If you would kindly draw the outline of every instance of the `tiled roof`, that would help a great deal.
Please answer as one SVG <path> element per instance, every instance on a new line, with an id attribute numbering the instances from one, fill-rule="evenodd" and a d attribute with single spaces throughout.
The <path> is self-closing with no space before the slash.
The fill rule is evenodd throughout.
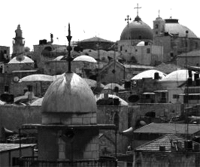
<path id="1" fill-rule="evenodd" d="M 160 146 L 164 146 L 165 148 L 164 152 L 171 152 L 172 150 L 172 145 L 173 147 L 177 152 L 179 149 L 183 149 L 185 148 L 184 143 L 187 140 L 183 138 L 173 134 L 169 134 L 164 136 L 163 136 L 157 139 L 146 143 L 142 145 L 141 145 L 134 150 L 139 151 L 160 151 Z M 196 142 L 193 142 L 193 146 L 195 143 L 195 145 L 199 145 L 200 147 L 200 144 Z"/>
<path id="2" fill-rule="evenodd" d="M 161 134 L 187 134 L 187 124 L 183 124 L 167 123 L 151 123 L 135 130 L 134 133 L 152 133 L 156 134 L 154 133 Z M 200 131 L 200 125 L 192 124 L 188 124 L 188 134 L 193 134 L 199 131 Z"/>

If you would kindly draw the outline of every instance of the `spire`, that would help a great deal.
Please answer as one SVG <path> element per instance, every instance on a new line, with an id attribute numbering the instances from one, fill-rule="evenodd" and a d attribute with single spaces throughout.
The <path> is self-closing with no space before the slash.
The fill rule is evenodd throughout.
<path id="1" fill-rule="evenodd" d="M 160 10 L 158 10 L 158 17 L 160 17 Z"/>
<path id="2" fill-rule="evenodd" d="M 68 62 L 68 73 L 71 73 L 71 62 L 73 59 L 71 56 L 71 52 L 72 48 L 70 44 L 71 43 L 72 35 L 71 37 L 70 23 L 68 25 L 68 34 L 67 38 L 68 42 L 68 48 L 67 46 L 68 54 L 67 60 Z"/>

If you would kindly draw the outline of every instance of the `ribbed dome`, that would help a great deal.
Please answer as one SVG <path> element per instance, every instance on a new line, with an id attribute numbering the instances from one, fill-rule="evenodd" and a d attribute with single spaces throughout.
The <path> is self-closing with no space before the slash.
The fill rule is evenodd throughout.
<path id="1" fill-rule="evenodd" d="M 96 112 L 97 108 L 95 99 L 94 95 L 92 91 L 86 82 L 86 81 L 76 74 L 74 73 L 65 73 L 65 74 L 52 83 L 45 94 L 42 104 L 42 112 L 45 113 L 51 112 L 52 113 L 56 113 L 54 112 L 61 113 L 81 113 Z"/>
<path id="2" fill-rule="evenodd" d="M 120 40 L 142 40 L 146 39 L 149 40 L 153 40 L 153 33 L 151 28 L 145 23 L 141 20 L 139 16 L 137 16 L 134 21 L 128 24 L 127 25 L 122 32 L 120 38 Z"/>
<path id="3" fill-rule="evenodd" d="M 197 36 L 188 28 L 187 27 L 180 24 L 179 25 L 178 19 L 173 19 L 169 18 L 171 19 L 165 19 L 165 32 L 167 32 L 173 34 L 178 34 L 179 37 L 186 37 L 186 32 L 188 29 L 188 37 L 191 38 L 197 38 Z"/>

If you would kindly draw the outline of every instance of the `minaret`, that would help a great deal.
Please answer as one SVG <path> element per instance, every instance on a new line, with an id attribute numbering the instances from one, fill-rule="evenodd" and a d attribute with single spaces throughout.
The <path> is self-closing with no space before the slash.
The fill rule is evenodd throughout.
<path id="1" fill-rule="evenodd" d="M 17 29 L 15 31 L 16 35 L 15 38 L 12 39 L 14 39 L 13 44 L 13 50 L 12 57 L 14 57 L 19 54 L 24 52 L 24 44 L 25 46 L 24 38 L 22 36 L 22 31 L 20 25 L 18 25 Z"/>

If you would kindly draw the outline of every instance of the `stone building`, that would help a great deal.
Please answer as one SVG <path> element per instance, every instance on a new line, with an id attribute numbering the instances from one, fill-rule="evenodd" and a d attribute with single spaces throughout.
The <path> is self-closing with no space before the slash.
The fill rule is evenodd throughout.
<path id="1" fill-rule="evenodd" d="M 162 62 L 166 63 L 167 62 L 176 62 L 177 56 L 182 53 L 191 51 L 196 50 L 200 48 L 200 40 L 194 32 L 185 26 L 180 24 L 178 20 L 171 17 L 168 19 L 162 19 L 159 14 L 157 18 L 153 22 L 153 28 L 152 28 L 144 22 L 142 20 L 139 16 L 137 11 L 137 15 L 133 21 L 129 23 L 130 19 L 128 15 L 126 19 L 127 23 L 126 27 L 122 31 L 119 42 L 117 40 L 118 46 L 118 51 L 121 52 L 123 58 L 130 62 L 135 63 L 150 65 L 157 65 Z M 139 9 L 138 5 L 136 8 Z"/>
<path id="2" fill-rule="evenodd" d="M 199 162 L 200 154 L 200 144 L 194 141 L 188 140 L 187 139 L 182 137 L 178 134 L 167 134 L 155 140 L 153 140 L 140 146 L 135 149 L 134 158 L 134 163 L 135 167 L 148 167 L 153 166 L 151 167 L 163 166 L 168 167 L 172 166 L 175 167 L 179 167 L 186 166 L 184 167 L 199 166 L 200 164 L 200 160 Z"/>
<path id="3" fill-rule="evenodd" d="M 10 59 L 10 47 L 4 46 L 0 46 L 0 62 L 3 63 L 7 63 Z"/>
<path id="4" fill-rule="evenodd" d="M 171 17 L 168 19 L 162 19 L 159 15 L 153 22 L 154 43 L 156 45 L 163 46 L 164 49 L 163 54 L 163 60 L 164 62 L 168 62 L 176 59 L 179 54 L 190 51 L 199 49 L 200 47 L 200 38 L 197 37 L 194 32 L 187 27 L 179 23 L 178 19 L 175 19 Z"/>
<path id="5" fill-rule="evenodd" d="M 184 67 L 191 66 L 199 66 L 200 64 L 200 50 L 193 50 L 195 51 L 186 52 L 188 53 L 183 53 L 177 56 L 177 65 Z"/>
<path id="6" fill-rule="evenodd" d="M 150 66 L 140 65 L 123 64 L 118 61 L 113 59 L 114 60 L 111 60 L 99 71 L 101 80 L 101 82 L 105 84 L 112 83 L 117 83 L 122 84 L 125 82 L 123 81 L 129 80 L 135 75 L 145 70 L 151 69 L 154 67 Z"/>
<path id="7" fill-rule="evenodd" d="M 144 22 L 143 22 L 141 18 L 137 15 L 133 22 L 129 23 L 129 20 L 126 26 L 123 30 L 121 34 L 120 39 L 117 43 L 118 43 L 118 50 L 121 54 L 121 57 L 125 59 L 125 60 L 134 64 L 151 65 L 155 65 L 163 61 L 163 47 L 159 45 L 155 45 L 153 42 L 153 32 L 151 28 Z"/>

